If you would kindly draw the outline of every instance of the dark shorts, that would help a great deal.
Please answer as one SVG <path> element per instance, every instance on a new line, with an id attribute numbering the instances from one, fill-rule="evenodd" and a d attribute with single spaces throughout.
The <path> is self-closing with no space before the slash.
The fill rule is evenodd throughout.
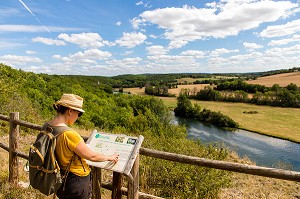
<path id="1" fill-rule="evenodd" d="M 69 172 L 65 185 L 63 184 L 57 192 L 57 197 L 61 199 L 87 199 L 91 198 L 92 194 L 92 187 L 91 174 L 87 176 L 81 177 Z"/>

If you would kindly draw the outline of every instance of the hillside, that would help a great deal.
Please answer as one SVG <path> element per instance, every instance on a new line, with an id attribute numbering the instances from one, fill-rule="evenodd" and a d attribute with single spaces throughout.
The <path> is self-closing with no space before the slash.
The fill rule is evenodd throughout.
<path id="1" fill-rule="evenodd" d="M 111 87 L 100 83 L 103 80 L 98 77 L 72 76 L 64 76 L 28 73 L 20 70 L 16 70 L 4 65 L 0 65 L 0 114 L 7 115 L 11 112 L 19 112 L 21 120 L 41 125 L 55 114 L 52 105 L 64 93 L 72 93 L 80 95 L 84 98 L 84 106 L 85 113 L 71 128 L 86 129 L 90 132 L 94 129 L 107 132 L 121 134 L 136 136 L 140 135 L 144 136 L 143 147 L 163 151 L 218 160 L 224 160 L 228 158 L 228 152 L 225 150 L 202 145 L 200 143 L 187 139 L 186 128 L 171 123 L 172 116 L 168 108 L 164 105 L 162 101 L 156 98 L 148 96 L 141 97 L 136 95 L 113 94 Z M 211 196 L 215 198 L 221 188 L 226 188 L 230 186 L 230 176 L 227 171 L 215 170 L 209 168 L 199 167 L 154 159 L 150 157 L 141 157 L 140 164 L 140 185 L 143 192 L 162 197 L 179 198 L 207 198 Z M 8 176 L 7 171 L 8 165 L 6 160 L 0 170 L 0 198 L 4 195 L 5 198 L 25 198 L 19 195 L 24 192 L 17 189 L 15 193 L 5 189 Z M 28 151 L 30 144 L 25 137 L 34 135 L 37 133 L 28 129 L 22 129 L 22 140 L 26 141 L 22 147 L 22 151 Z M 0 138 L 2 143 L 7 136 L 9 127 L 8 123 L 0 121 Z M 38 198 L 33 196 L 29 198 Z"/>
<path id="2" fill-rule="evenodd" d="M 275 84 L 279 84 L 279 86 L 284 87 L 285 87 L 291 83 L 293 83 L 300 87 L 300 72 L 294 72 L 290 73 L 285 73 L 273 75 L 261 77 L 257 78 L 256 80 L 246 81 L 246 83 L 253 84 L 257 84 L 264 85 L 268 87 L 272 87 Z"/>

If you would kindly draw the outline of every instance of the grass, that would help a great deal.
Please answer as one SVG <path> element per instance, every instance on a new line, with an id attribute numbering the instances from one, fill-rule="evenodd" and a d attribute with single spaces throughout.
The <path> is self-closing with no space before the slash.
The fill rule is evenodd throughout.
<path id="1" fill-rule="evenodd" d="M 232 177 L 233 179 L 233 183 L 231 187 L 222 189 L 219 193 L 219 198 L 226 199 L 243 198 L 262 199 L 260 198 L 267 199 L 284 199 L 299 198 L 300 196 L 299 192 L 300 184 L 299 182 L 288 181 L 284 180 L 275 179 L 264 177 L 250 175 L 238 173 L 234 173 Z"/>
<path id="2" fill-rule="evenodd" d="M 208 101 L 197 101 L 193 100 L 192 103 L 198 103 L 202 108 L 206 108 L 213 111 L 219 111 L 233 119 L 234 121 L 238 122 L 241 128 L 247 130 L 259 133 L 292 141 L 300 143 L 300 108 L 286 108 L 266 106 L 261 106 L 249 104 L 239 103 L 214 102 Z M 160 97 L 164 101 L 165 105 L 172 109 L 176 107 L 178 99 L 174 98 Z M 248 112 L 252 111 L 256 111 L 256 114 L 249 114 L 243 113 L 244 111 Z"/>

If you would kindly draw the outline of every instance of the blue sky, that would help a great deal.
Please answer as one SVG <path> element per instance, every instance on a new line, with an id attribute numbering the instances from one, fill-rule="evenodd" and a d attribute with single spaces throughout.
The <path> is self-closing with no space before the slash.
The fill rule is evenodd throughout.
<path id="1" fill-rule="evenodd" d="M 0 62 L 16 68 L 37 73 L 108 76 L 114 76 L 122 74 L 167 73 L 224 73 L 235 72 L 239 73 L 265 71 L 287 68 L 299 67 L 300 49 L 300 0 L 287 1 L 271 0 L 266 1 L 248 0 L 229 0 L 213 1 L 193 0 L 189 1 L 181 0 L 155 0 L 151 1 L 139 0 L 47 0 L 6 0 L 0 2 Z"/>

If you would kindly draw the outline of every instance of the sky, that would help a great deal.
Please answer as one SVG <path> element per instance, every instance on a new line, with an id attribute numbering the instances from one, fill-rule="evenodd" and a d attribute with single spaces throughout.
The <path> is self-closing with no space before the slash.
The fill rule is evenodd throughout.
<path id="1" fill-rule="evenodd" d="M 111 76 L 126 74 L 135 74 L 200 73 L 235 73 L 258 72 L 299 67 L 300 49 L 300 0 L 221 0 L 215 1 L 197 0 L 55 0 L 0 0 L 0 62 L 17 69 L 39 73 L 66 75 Z"/>

